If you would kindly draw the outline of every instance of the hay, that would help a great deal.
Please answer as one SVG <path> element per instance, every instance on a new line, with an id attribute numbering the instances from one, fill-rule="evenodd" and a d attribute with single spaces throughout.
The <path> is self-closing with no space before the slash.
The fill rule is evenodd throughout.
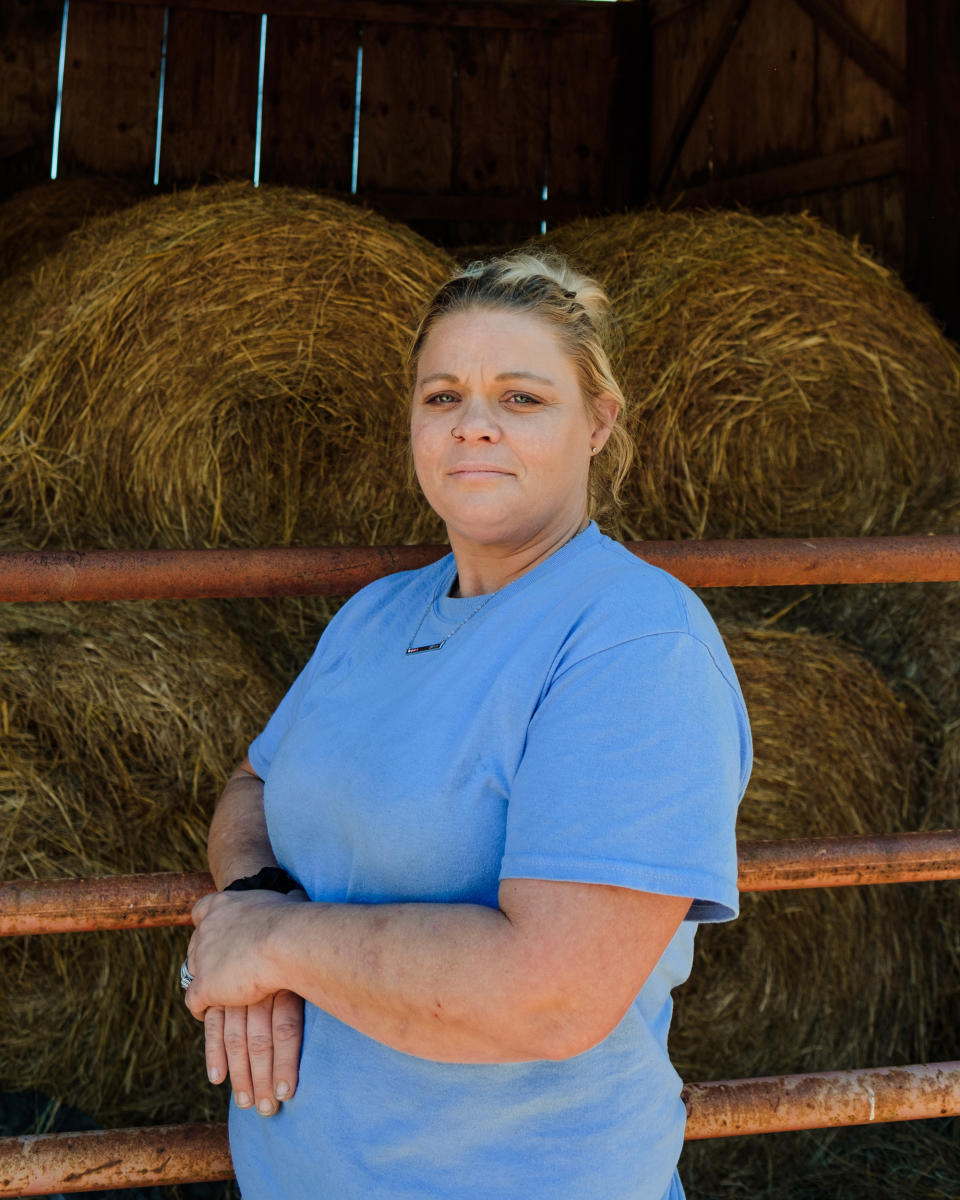
<path id="1" fill-rule="evenodd" d="M 43 183 L 16 193 L 0 205 L 0 312 L 4 313 L 0 327 L 0 383 L 7 378 L 17 354 L 33 336 L 43 307 L 36 302 L 43 291 L 44 260 L 56 253 L 71 233 L 95 216 L 128 207 L 145 194 L 145 188 L 129 180 L 113 177 L 80 176 Z"/>
<path id="2" fill-rule="evenodd" d="M 741 920 L 731 925 L 704 928 L 698 937 L 697 960 L 691 980 L 679 993 L 670 1051 L 684 1078 L 707 1079 L 850 1067 L 912 1060 L 925 1051 L 939 989 L 935 943 L 920 929 L 915 890 L 903 887 L 864 887 L 743 895 Z M 755 769 L 737 821 L 739 840 L 893 832 L 915 828 L 921 752 L 906 708 L 856 652 L 818 635 L 726 628 L 726 638 L 750 711 L 755 747 Z"/>
<path id="3" fill-rule="evenodd" d="M 883 1065 L 954 1057 L 957 967 L 943 952 L 942 915 L 950 884 L 914 884 L 743 894 L 739 921 L 699 931 L 693 975 L 677 994 L 670 1052 L 683 1078 L 702 1080 Z M 911 709 L 854 649 L 826 636 L 724 625 L 724 633 L 751 713 L 756 763 L 738 821 L 739 840 L 891 832 L 921 825 L 927 784 L 922 731 L 914 726 Z M 871 1196 L 944 1195 L 950 1192 L 896 1191 L 908 1179 L 927 1178 L 929 1152 L 904 1130 L 882 1145 L 846 1132 L 719 1140 L 686 1146 L 680 1168 L 691 1197 L 868 1197 L 855 1180 L 864 1155 L 897 1150 L 898 1171 Z"/>
<path id="4" fill-rule="evenodd" d="M 685 1145 L 679 1169 L 690 1200 L 758 1200 L 906 1200 L 954 1200 L 960 1193 L 960 1120 L 953 1118 L 705 1141 Z"/>
<path id="5" fill-rule="evenodd" d="M 34 265 L 58 248 L 69 234 L 97 215 L 120 210 L 142 198 L 147 190 L 143 185 L 127 178 L 112 176 L 75 176 L 44 182 L 17 192 L 0 204 L 0 280 Z"/>
<path id="6" fill-rule="evenodd" d="M 0 606 L 0 672 L 4 678 L 0 759 L 0 878 L 36 878 L 202 868 L 209 813 L 227 775 L 283 691 L 248 648 L 202 603 Z M 222 1100 L 204 1081 L 197 1027 L 183 1010 L 174 975 L 189 934 L 184 929 L 4 939 L 0 947 L 3 1010 L 9 1017 L 0 1029 L 5 1088 L 36 1088 L 75 1105 L 107 1125 L 206 1117 L 222 1111 Z"/>
<path id="7" fill-rule="evenodd" d="M 862 249 L 807 216 L 755 217 L 744 212 L 646 212 L 565 225 L 540 239 L 597 277 L 609 290 L 624 333 L 622 376 L 634 402 L 638 460 L 627 483 L 617 533 L 623 537 L 855 535 L 898 531 L 956 494 L 960 464 L 960 356 L 917 301 Z"/>
<path id="8" fill-rule="evenodd" d="M 0 514 L 26 528 L 43 527 L 47 545 L 199 545 L 376 542 L 437 539 L 439 526 L 423 501 L 404 485 L 407 417 L 401 362 L 417 310 L 451 268 L 447 256 L 409 232 L 357 207 L 293 189 L 228 184 L 152 199 L 114 216 L 94 220 L 44 265 L 37 335 L 18 358 L 0 395 Z"/>

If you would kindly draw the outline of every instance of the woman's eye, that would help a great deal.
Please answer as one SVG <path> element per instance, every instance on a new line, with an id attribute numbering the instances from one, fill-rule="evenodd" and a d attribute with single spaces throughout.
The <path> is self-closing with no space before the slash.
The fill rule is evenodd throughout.
<path id="1" fill-rule="evenodd" d="M 535 397 L 525 393 L 513 393 L 508 397 L 509 401 L 523 407 L 532 407 L 542 403 Z"/>
<path id="2" fill-rule="evenodd" d="M 458 397 L 450 393 L 439 393 L 428 397 L 425 402 L 430 405 L 442 406 L 457 402 Z"/>

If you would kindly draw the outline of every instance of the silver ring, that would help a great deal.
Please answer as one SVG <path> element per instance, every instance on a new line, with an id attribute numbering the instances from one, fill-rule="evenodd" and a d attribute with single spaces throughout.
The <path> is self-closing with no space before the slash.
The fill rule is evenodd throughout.
<path id="1" fill-rule="evenodd" d="M 180 969 L 180 982 L 181 988 L 185 990 L 189 988 L 193 982 L 194 978 L 188 968 L 187 961 L 185 958 Z"/>

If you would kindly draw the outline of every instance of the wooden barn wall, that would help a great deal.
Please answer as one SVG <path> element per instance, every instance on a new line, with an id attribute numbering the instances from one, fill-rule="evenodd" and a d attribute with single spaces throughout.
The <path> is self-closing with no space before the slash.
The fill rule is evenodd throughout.
<path id="1" fill-rule="evenodd" d="M 662 197 L 690 203 L 747 203 L 762 211 L 809 210 L 848 235 L 857 235 L 894 267 L 904 268 L 906 248 L 905 224 L 907 0 L 654 0 L 652 42 L 653 80 L 651 168 L 655 191 Z M 859 62 L 852 55 L 836 13 L 858 34 Z M 694 113 L 691 102 L 699 87 L 700 102 Z"/>
<path id="2" fill-rule="evenodd" d="M 639 165 L 637 121 L 617 123 L 611 98 L 633 87 L 632 110 L 643 95 L 634 67 L 643 38 L 637 9 L 572 3 L 544 5 L 333 3 L 320 6 L 307 0 L 186 0 L 169 8 L 156 1 L 70 0 L 63 88 L 58 173 L 109 172 L 153 179 L 164 15 L 168 10 L 165 85 L 159 164 L 161 185 L 217 178 L 251 178 L 255 154 L 261 10 L 267 10 L 260 179 L 346 192 L 351 192 L 358 48 L 363 50 L 357 196 L 445 241 L 515 241 L 538 231 L 541 221 L 642 201 L 644 180 L 622 169 L 623 160 Z M 0 78 L 3 129 L 48 162 L 55 107 L 62 6 L 59 0 L 17 0 L 3 9 L 2 52 L 15 66 Z"/>
<path id="3" fill-rule="evenodd" d="M 910 0 L 908 16 L 908 76 L 911 82 L 908 135 L 906 279 L 911 288 L 930 305 L 955 340 L 960 341 L 960 131 L 960 4 L 955 0 Z"/>
<path id="4" fill-rule="evenodd" d="M 32 180 L 49 167 L 53 137 L 53 118 L 56 102 L 60 37 L 63 7 L 62 0 L 5 0 L 0 5 L 0 156 L 5 166 L 0 183 L 0 194 Z"/>

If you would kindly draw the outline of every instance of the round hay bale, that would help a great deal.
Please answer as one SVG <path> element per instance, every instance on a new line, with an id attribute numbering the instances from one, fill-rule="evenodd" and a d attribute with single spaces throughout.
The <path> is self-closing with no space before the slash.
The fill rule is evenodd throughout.
<path id="1" fill-rule="evenodd" d="M 941 940 L 940 952 L 944 962 L 945 981 L 940 993 L 939 1019 L 940 1041 L 946 1048 L 941 1052 L 944 1058 L 956 1059 L 956 1031 L 960 1022 L 960 891 L 956 882 L 941 885 L 939 910 L 936 915 Z M 955 721 L 944 728 L 937 767 L 932 789 L 931 827 L 960 829 L 960 717 Z"/>
<path id="2" fill-rule="evenodd" d="M 955 970 L 943 952 L 941 919 L 947 884 L 909 884 L 743 894 L 739 921 L 700 930 L 691 981 L 678 991 L 670 1052 L 684 1079 L 707 1080 L 949 1059 L 956 1015 Z M 924 804 L 926 770 L 921 732 L 914 727 L 910 708 L 854 648 L 822 635 L 721 624 L 751 715 L 756 765 L 737 820 L 739 841 L 891 832 L 917 828 Z M 688 1143 L 681 1160 L 681 1174 L 691 1196 L 791 1198 L 829 1195 L 866 1197 L 848 1166 L 876 1147 L 852 1130 Z M 897 1181 L 871 1194 L 899 1198 L 904 1179 L 922 1178 L 929 1165 L 925 1148 L 914 1151 L 903 1137 L 888 1143 L 900 1153 Z M 945 1024 L 944 1003 L 952 988 L 953 1022 Z"/>
<path id="3" fill-rule="evenodd" d="M 942 722 L 960 717 L 960 583 L 919 583 L 830 586 L 815 590 L 796 610 L 796 618 L 815 631 L 839 631 L 847 641 L 857 646 L 898 687 L 918 691 L 929 700 Z"/>
<path id="4" fill-rule="evenodd" d="M 58 248 L 69 234 L 95 216 L 127 207 L 145 195 L 147 188 L 140 182 L 117 176 L 81 175 L 46 181 L 16 192 L 0 204 L 0 278 L 8 277 L 36 263 Z"/>
<path id="5" fill-rule="evenodd" d="M 30 732 L 45 763 L 61 766 L 84 784 L 85 808 L 69 813 L 78 844 L 96 854 L 109 871 L 182 869 L 203 859 L 208 815 L 225 779 L 282 694 L 282 685 L 267 671 L 256 652 L 226 627 L 204 602 L 135 602 L 95 604 L 0 605 L 0 675 L 5 681 L 4 729 Z M 37 872 L 44 853 L 39 841 L 28 847 L 19 839 L 20 849 Z M 58 853 L 59 875 L 90 866 L 86 858 L 68 861 Z M 114 818 L 109 827 L 101 824 L 105 805 L 113 805 Z"/>
<path id="6" fill-rule="evenodd" d="M 955 826 L 960 827 L 960 717 L 943 729 L 942 747 L 937 766 L 936 777 L 936 792 L 941 798 L 937 807 L 938 813 L 951 818 Z"/>
<path id="7" fill-rule="evenodd" d="M 792 616 L 814 630 L 839 632 L 859 648 L 899 689 L 919 692 L 931 703 L 941 725 L 960 718 L 960 582 L 826 586 L 808 590 Z M 960 500 L 954 498 L 952 503 L 915 526 L 916 533 L 960 535 Z"/>
<path id="8" fill-rule="evenodd" d="M 447 254 L 367 210 L 303 191 L 230 183 L 148 200 L 119 214 L 92 221 L 45 265 L 37 334 L 12 365 L 11 377 L 0 389 L 0 513 L 26 527 L 42 525 L 49 545 L 205 546 L 255 544 L 380 542 L 436 539 L 438 526 L 424 502 L 406 484 L 407 409 L 402 360 L 418 309 L 451 269 Z"/>
<path id="9" fill-rule="evenodd" d="M 923 929 L 913 890 L 903 887 L 864 887 L 744 894 L 741 919 L 731 925 L 705 928 L 699 933 L 696 964 L 690 982 L 679 993 L 670 1050 L 682 1076 L 693 1079 L 725 1078 L 912 1061 L 924 1048 L 936 1002 L 939 972 L 931 930 Z M 822 636 L 726 627 L 725 634 L 750 712 L 756 761 L 738 821 L 739 841 L 891 832 L 916 828 L 916 792 L 921 772 L 920 747 L 906 707 L 856 652 Z"/>
<path id="10" fill-rule="evenodd" d="M 306 664 L 327 624 L 349 597 L 318 596 L 314 597 L 284 597 L 227 599 L 211 602 L 223 619 L 245 643 L 256 647 L 258 655 L 272 676 L 289 686 Z"/>
<path id="11" fill-rule="evenodd" d="M 922 1197 L 926 1200 L 954 1200 L 960 1193 L 960 1120 L 951 1118 L 713 1140 L 686 1144 L 680 1162 L 680 1172 L 688 1196 L 721 1200 L 825 1200 L 902 1200 Z"/>
<path id="12" fill-rule="evenodd" d="M 956 496 L 960 465 L 960 355 L 919 303 L 861 248 L 808 216 L 756 217 L 744 212 L 644 212 L 581 221 L 550 232 L 540 242 L 562 251 L 607 287 L 625 335 L 621 376 L 636 406 L 637 461 L 624 489 L 625 509 L 616 519 L 621 537 L 703 537 L 849 535 L 898 532 L 917 515 Z"/>
<path id="13" fill-rule="evenodd" d="M 41 310 L 35 301 L 43 291 L 44 260 L 55 253 L 73 232 L 95 216 L 125 208 L 144 196 L 147 188 L 133 181 L 113 176 L 78 176 L 42 183 L 15 193 L 0 205 L 0 310 L 5 315 L 0 327 L 0 381 L 7 377 L 18 349 L 35 334 Z"/>
<path id="14" fill-rule="evenodd" d="M 0 879 L 202 869 L 209 816 L 224 780 L 283 692 L 255 654 L 201 602 L 134 603 L 89 605 L 8 605 L 0 607 L 0 672 L 4 678 L 0 765 Z M 108 1125 L 205 1117 L 222 1110 L 223 1098 L 205 1083 L 198 1028 L 183 1010 L 175 976 L 189 935 L 185 929 L 4 938 L 0 947 L 0 987 L 6 1020 L 0 1029 L 5 1088 L 38 1089 L 67 1101 Z"/>

